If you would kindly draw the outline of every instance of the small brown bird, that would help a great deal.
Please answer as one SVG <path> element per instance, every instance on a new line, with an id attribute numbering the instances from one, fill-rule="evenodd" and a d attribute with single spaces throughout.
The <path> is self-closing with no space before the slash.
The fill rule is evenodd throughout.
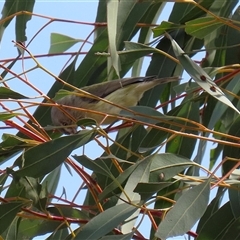
<path id="1" fill-rule="evenodd" d="M 129 107 L 136 106 L 139 101 L 142 97 L 145 92 L 150 89 L 158 85 L 179 80 L 181 79 L 177 77 L 157 78 L 156 76 L 152 76 L 148 77 L 137 77 L 114 80 L 88 86 L 82 88 L 82 90 L 120 106 L 127 108 Z M 84 97 L 74 94 L 72 95 L 68 95 L 56 101 L 58 104 L 92 110 L 108 114 L 114 115 L 118 115 L 122 109 L 105 102 L 101 101 L 85 96 Z M 73 134 L 77 132 L 77 126 L 63 111 L 56 107 L 52 107 L 51 111 L 51 115 L 52 121 L 55 126 L 64 126 L 59 130 L 65 134 Z M 90 118 L 94 119 L 97 123 L 102 124 L 110 124 L 114 122 L 116 118 L 107 117 L 105 120 L 103 115 L 91 113 L 65 107 L 63 109 L 77 121 L 83 118 Z"/>

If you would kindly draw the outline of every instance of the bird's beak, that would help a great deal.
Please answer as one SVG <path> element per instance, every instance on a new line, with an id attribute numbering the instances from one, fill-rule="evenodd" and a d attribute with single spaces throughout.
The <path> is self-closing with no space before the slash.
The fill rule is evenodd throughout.
<path id="1" fill-rule="evenodd" d="M 76 134 L 77 132 L 77 127 L 71 127 L 67 128 L 62 128 L 61 130 L 64 134 L 69 135 Z"/>

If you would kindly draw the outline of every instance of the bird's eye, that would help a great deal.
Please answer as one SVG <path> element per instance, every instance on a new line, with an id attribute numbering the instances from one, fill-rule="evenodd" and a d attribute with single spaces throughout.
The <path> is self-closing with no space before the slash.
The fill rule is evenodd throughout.
<path id="1" fill-rule="evenodd" d="M 62 122 L 63 127 L 64 126 L 67 126 L 69 124 L 66 122 Z"/>

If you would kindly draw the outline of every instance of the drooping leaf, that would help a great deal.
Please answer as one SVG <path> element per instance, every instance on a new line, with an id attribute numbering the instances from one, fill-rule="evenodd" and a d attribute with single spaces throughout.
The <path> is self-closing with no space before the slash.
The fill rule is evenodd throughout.
<path id="1" fill-rule="evenodd" d="M 199 85 L 201 87 L 213 97 L 227 105 L 233 109 L 239 114 L 240 114 L 238 110 L 232 103 L 225 95 L 222 91 L 211 78 L 208 74 L 189 57 L 183 51 L 176 42 L 169 34 L 168 36 L 170 40 L 171 40 L 174 51 L 179 60 L 181 64 L 188 73 Z"/>
<path id="2" fill-rule="evenodd" d="M 127 233 L 129 234 L 114 235 L 107 235 L 99 239 L 102 240 L 127 240 L 132 239 L 133 233 Z"/>
<path id="3" fill-rule="evenodd" d="M 27 39 L 26 29 L 27 27 L 27 22 L 31 19 L 32 15 L 31 14 L 33 11 L 35 0 L 27 1 L 23 1 L 19 0 L 21 1 L 15 1 L 16 3 L 16 12 L 24 11 L 20 15 L 16 16 L 16 23 L 15 27 L 16 37 L 16 41 L 25 42 Z M 27 12 L 24 12 L 25 11 Z"/>
<path id="4" fill-rule="evenodd" d="M 29 139 L 20 138 L 20 137 L 9 134 L 3 134 L 2 136 L 2 140 L 3 140 L 0 144 L 0 162 L 7 161 L 9 157 L 14 155 L 22 150 L 26 147 L 30 147 L 35 146 L 39 142 Z M 16 115 L 14 114 L 13 114 L 14 116 Z M 12 115 L 11 113 L 10 116 Z"/>
<path id="5" fill-rule="evenodd" d="M 211 216 L 207 219 L 206 220 L 200 231 L 197 231 L 198 235 L 198 240 L 212 239 L 216 240 L 219 239 L 224 239 L 220 238 L 225 234 L 231 223 L 232 224 L 233 223 L 235 219 L 233 214 L 232 213 L 231 209 L 230 202 L 228 202 L 225 204 Z M 215 222 L 215 223 L 218 222 L 218 224 L 211 225 Z M 235 227 L 235 231 L 237 230 Z M 218 220 L 221 219 L 221 221 Z M 239 235 L 239 230 L 238 233 Z"/>
<path id="6" fill-rule="evenodd" d="M 53 232 L 58 229 L 61 228 L 67 228 L 67 226 L 60 223 L 61 222 L 56 221 L 52 221 L 40 219 L 23 218 L 20 222 L 18 228 L 18 239 L 19 237 L 22 239 L 30 239 L 36 236 L 38 236 Z"/>
<path id="7" fill-rule="evenodd" d="M 142 159 L 139 164 L 129 177 L 127 182 L 124 188 L 124 190 L 121 194 L 117 204 L 119 205 L 120 204 L 125 201 L 133 201 L 140 202 L 140 195 L 134 191 L 135 188 L 139 182 L 146 182 L 149 180 L 150 168 L 152 160 L 152 159 L 153 158 L 149 157 L 148 158 Z M 126 223 L 122 225 L 122 232 L 125 234 L 131 231 L 133 228 L 136 222 L 140 209 L 139 209 L 132 214 L 127 220 L 126 218 Z"/>
<path id="8" fill-rule="evenodd" d="M 69 235 L 68 230 L 69 229 L 65 228 L 63 229 L 58 230 L 60 229 L 58 229 L 55 231 L 47 238 L 45 239 L 48 240 L 63 239 L 64 239 Z"/>
<path id="9" fill-rule="evenodd" d="M 111 60 L 111 62 L 110 62 L 116 72 L 117 75 L 120 76 L 119 73 L 121 69 L 120 61 L 119 56 L 117 52 L 117 34 L 119 30 L 118 25 L 118 17 L 122 17 L 123 16 L 118 16 L 118 10 L 120 3 L 121 2 L 115 1 L 107 1 L 107 18 L 108 28 L 109 44 L 109 48 Z"/>
<path id="10" fill-rule="evenodd" d="M 22 207 L 27 203 L 21 202 L 19 202 L 15 201 L 17 202 L 2 203 L 0 206 L 0 223 L 1 221 L 0 228 L 0 234 L 4 232 L 9 226 L 16 216 L 16 214 L 20 211 L 21 207 Z"/>
<path id="11" fill-rule="evenodd" d="M 103 191 L 103 192 L 99 194 L 99 198 L 102 199 L 103 199 L 109 195 L 112 191 L 113 193 L 115 189 L 121 186 L 122 186 L 123 183 L 136 168 L 139 164 L 139 162 L 138 162 L 128 168 L 111 182 Z"/>
<path id="12" fill-rule="evenodd" d="M 156 236 L 162 239 L 166 239 L 170 237 L 182 235 L 186 232 L 193 227 L 193 226 L 199 219 L 203 214 L 207 207 L 209 198 L 210 190 L 210 186 L 209 181 L 207 181 L 192 188 L 182 195 L 178 200 L 172 209 L 168 212 L 166 216 L 160 224 L 157 229 Z"/>
<path id="13" fill-rule="evenodd" d="M 13 17 L 7 20 L 4 20 L 11 15 L 18 12 L 23 11 L 21 15 L 20 13 L 16 18 L 15 30 L 16 34 L 16 41 L 24 42 L 27 40 L 25 30 L 26 32 L 26 27 L 27 23 L 31 18 L 31 13 L 32 13 L 35 2 L 35 0 L 28 1 L 10 0 L 6 0 L 2 10 L 2 16 L 1 21 L 3 22 L 0 26 L 0 41 L 6 28 L 9 24 L 12 21 Z"/>
<path id="14" fill-rule="evenodd" d="M 232 211 L 233 214 L 236 219 L 240 217 L 240 213 L 239 209 L 240 205 L 240 191 L 239 193 L 240 186 L 239 184 L 235 184 L 234 183 L 233 188 L 228 189 L 230 203 Z"/>
<path id="15" fill-rule="evenodd" d="M 53 170 L 65 161 L 65 160 L 73 150 L 83 145 L 92 140 L 95 134 L 94 131 L 88 130 L 83 130 L 78 134 L 70 136 L 63 137 L 49 141 L 50 142 L 43 143 L 35 147 L 31 148 L 25 152 L 15 161 L 15 165 L 21 166 L 23 163 L 23 167 L 13 173 L 17 177 L 25 176 L 36 177 L 40 177 L 45 175 Z"/>
<path id="16" fill-rule="evenodd" d="M 121 204 L 113 207 L 106 210 L 90 220 L 87 224 L 80 228 L 75 231 L 76 236 L 75 239 L 77 240 L 84 239 L 88 240 L 93 239 L 99 239 L 103 236 L 110 232 L 113 228 L 117 227 L 120 224 L 128 217 L 133 213 L 135 212 L 137 208 L 127 203 L 123 203 Z M 67 240 L 71 238 L 71 235 L 67 238 Z"/>

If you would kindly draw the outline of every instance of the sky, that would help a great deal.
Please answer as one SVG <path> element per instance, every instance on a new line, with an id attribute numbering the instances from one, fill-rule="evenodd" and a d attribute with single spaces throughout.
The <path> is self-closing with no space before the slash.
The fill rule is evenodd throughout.
<path id="1" fill-rule="evenodd" d="M 36 1 L 34 9 L 34 12 L 40 15 L 85 22 L 94 22 L 96 15 L 98 1 Z M 45 28 L 29 46 L 28 48 L 34 55 L 41 54 L 47 54 L 50 47 L 50 34 L 54 32 L 64 34 L 79 39 L 85 39 L 92 29 L 92 26 L 81 25 L 59 22 L 54 22 Z M 1 43 L 0 53 L 1 59 L 11 58 L 16 56 L 17 49 L 12 42 L 14 39 L 14 22 L 12 22 L 6 30 Z M 79 177 L 73 173 L 72 177 L 63 166 L 62 171 L 62 177 L 56 195 L 61 195 L 63 188 L 69 186 L 67 189 L 67 198 L 71 200 L 74 196 L 81 183 L 79 182 L 76 185 L 76 178 L 79 181 Z M 46 94 L 54 81 L 54 79 L 42 71 L 40 70 L 35 70 L 27 74 L 28 80 Z M 54 57 L 54 62 L 52 58 L 40 58 L 38 59 L 41 64 L 57 76 L 70 56 Z M 42 17 L 32 17 L 27 26 L 27 30 L 28 42 L 35 34 L 47 21 L 47 20 Z M 12 89 L 28 96 L 34 96 L 37 94 L 22 84 L 16 79 L 8 82 Z M 85 147 L 86 155 L 93 159 L 100 155 L 101 153 L 97 151 L 91 151 L 99 148 L 95 142 L 90 143 Z M 32 60 L 26 60 L 24 63 L 24 68 L 28 69 L 35 66 Z M 170 6 L 164 11 L 166 15 L 161 17 L 166 20 L 171 10 L 172 3 L 168 5 Z M 16 134 L 16 130 L 0 130 L 0 135 L 5 132 Z M 21 64 L 16 64 L 19 65 L 14 68 L 14 72 L 22 72 Z M 77 199 L 77 203 L 81 204 L 84 198 L 81 194 Z M 68 51 L 76 51 L 80 45 L 78 44 Z M 178 240 L 185 239 L 184 237 L 171 238 L 171 239 Z M 81 154 L 83 149 L 79 149 L 75 154 Z M 0 3 L 0 10 L 3 6 L 3 0 Z M 46 239 L 42 236 L 34 239 Z M 148 232 L 145 232 L 145 237 L 148 237 Z M 147 63 L 145 63 L 145 67 L 147 67 Z M 31 109 L 32 113 L 35 109 Z M 143 70 L 142 75 L 145 75 Z M 85 50 L 87 51 L 87 46 Z"/>

